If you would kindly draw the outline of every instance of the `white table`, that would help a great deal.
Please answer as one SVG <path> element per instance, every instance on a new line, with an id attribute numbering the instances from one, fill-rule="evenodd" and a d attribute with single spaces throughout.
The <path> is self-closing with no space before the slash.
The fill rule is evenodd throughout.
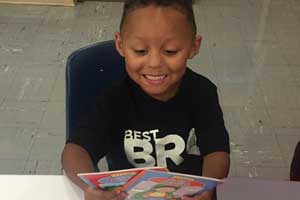
<path id="1" fill-rule="evenodd" d="M 66 177 L 62 175 L 0 175 L 0 191 L 1 199 L 6 200 L 83 200 L 83 194 L 79 187 L 75 185 Z"/>
<path id="2" fill-rule="evenodd" d="M 66 177 L 62 175 L 0 175 L 0 189 L 1 199 L 8 200 L 83 200 L 83 192 Z M 217 189 L 218 200 L 300 200 L 300 182 L 280 181 L 263 180 L 246 178 L 237 178 L 231 177 L 224 184 L 220 185 Z"/>
<path id="3" fill-rule="evenodd" d="M 217 188 L 217 200 L 300 200 L 300 182 L 282 181 L 277 181 L 248 178 L 236 177 L 232 177 L 227 179 L 225 183 L 221 185 Z"/>

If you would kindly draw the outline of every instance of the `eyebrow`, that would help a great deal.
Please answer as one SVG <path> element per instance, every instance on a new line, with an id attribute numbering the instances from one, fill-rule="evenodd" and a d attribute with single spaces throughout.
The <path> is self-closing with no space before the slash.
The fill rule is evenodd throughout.
<path id="1" fill-rule="evenodd" d="M 143 40 L 146 38 L 142 36 L 131 36 L 132 39 L 139 40 Z M 175 37 L 168 37 L 170 38 L 166 38 L 164 42 L 165 43 L 175 40 L 175 41 L 177 40 L 173 38 Z"/>

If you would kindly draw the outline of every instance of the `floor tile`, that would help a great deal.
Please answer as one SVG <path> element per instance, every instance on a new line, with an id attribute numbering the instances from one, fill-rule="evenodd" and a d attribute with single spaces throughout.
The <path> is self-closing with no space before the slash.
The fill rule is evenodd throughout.
<path id="1" fill-rule="evenodd" d="M 296 65 L 300 66 L 300 58 L 298 52 L 300 51 L 293 49 L 283 49 L 283 53 L 288 63 L 288 64 L 292 65 Z"/>
<path id="2" fill-rule="evenodd" d="M 43 115 L 46 109 L 46 104 L 42 102 L 28 102 L 4 101 L 0 108 L 0 127 L 38 127 L 40 124 Z"/>
<path id="3" fill-rule="evenodd" d="M 300 107 L 300 88 L 298 85 L 292 86 L 287 86 L 281 85 L 277 86 L 277 83 L 275 78 L 273 84 L 272 82 L 270 86 L 269 84 L 262 85 L 262 89 L 264 93 L 264 97 L 266 104 L 267 107 L 275 108 L 290 109 L 295 108 L 299 109 Z"/>
<path id="4" fill-rule="evenodd" d="M 278 39 L 281 47 L 284 49 L 292 49 L 299 50 L 300 46 L 300 38 L 298 37 L 300 33 L 300 31 L 290 30 L 278 30 L 276 33 Z"/>
<path id="5" fill-rule="evenodd" d="M 290 128 L 282 127 L 284 128 L 276 128 L 276 135 L 282 135 L 284 137 L 286 134 L 287 136 L 292 135 L 290 136 L 300 135 L 300 127 L 296 127 Z"/>
<path id="6" fill-rule="evenodd" d="M 48 24 L 49 25 L 63 25 L 72 24 L 76 18 L 77 17 L 76 14 L 78 13 L 78 9 L 70 7 L 62 7 L 64 6 L 58 7 L 53 7 L 49 6 L 47 12 L 43 13 L 44 18 L 43 21 L 42 25 Z"/>
<path id="7" fill-rule="evenodd" d="M 2 63 L 0 60 L 0 95 L 1 93 L 0 100 L 0 107 L 10 90 L 11 86 L 16 74 L 16 69 L 14 68 L 2 61 Z"/>
<path id="8" fill-rule="evenodd" d="M 295 151 L 296 145 L 300 139 L 300 134 L 296 135 L 285 135 L 282 133 L 281 133 L 277 135 L 277 139 L 279 144 L 279 147 L 283 153 L 283 156 L 288 166 L 290 166 L 293 156 Z"/>
<path id="9" fill-rule="evenodd" d="M 26 163 L 26 161 L 22 159 L 18 160 L 19 159 L 0 159 L 0 164 L 1 162 L 0 169 L 0 174 L 23 174 Z"/>
<path id="10" fill-rule="evenodd" d="M 286 167 L 286 164 L 281 152 L 278 148 L 276 139 L 274 135 L 257 135 L 255 136 L 237 136 L 231 137 L 232 151 L 232 155 L 236 162 L 239 166 L 243 166 L 274 167 Z"/>
<path id="11" fill-rule="evenodd" d="M 80 10 L 78 14 L 79 19 L 80 18 L 96 20 L 107 20 L 111 17 L 112 13 L 113 10 L 109 8 L 111 8 L 112 3 L 108 2 L 87 2 Z"/>
<path id="12" fill-rule="evenodd" d="M 285 56 L 285 54 L 281 51 L 283 51 L 278 44 L 270 44 L 263 42 L 257 41 L 259 42 L 249 44 L 249 42 L 247 45 L 249 49 L 249 53 L 251 58 L 255 65 L 288 65 L 289 63 Z"/>
<path id="13" fill-rule="evenodd" d="M 199 5 L 200 4 L 207 6 L 237 6 L 246 5 L 247 2 L 245 1 L 229 0 L 225 1 L 215 0 L 202 0 L 204 1 L 199 1 Z"/>
<path id="14" fill-rule="evenodd" d="M 287 109 L 273 108 L 269 108 L 268 111 L 270 115 L 272 121 L 273 127 L 278 128 L 299 128 L 300 126 L 300 109 Z"/>
<path id="15" fill-rule="evenodd" d="M 267 109 L 261 108 L 249 108 L 245 109 L 244 107 L 225 107 L 227 106 L 223 107 L 224 118 L 225 120 L 226 126 L 230 134 L 230 135 L 237 136 L 241 136 L 246 135 L 255 137 L 257 135 L 271 135 L 275 134 L 275 131 L 272 126 L 272 122 L 270 117 L 267 111 Z"/>
<path id="16" fill-rule="evenodd" d="M 288 168 L 284 167 L 254 167 L 256 166 L 252 167 L 239 166 L 237 170 L 237 176 L 247 177 L 254 178 L 258 178 L 276 180 L 289 180 L 289 172 Z"/>
<path id="17" fill-rule="evenodd" d="M 230 169 L 228 177 L 229 175 L 229 177 L 233 176 L 237 176 L 237 173 L 236 166 L 233 160 L 231 158 Z"/>
<path id="18" fill-rule="evenodd" d="M 255 68 L 259 83 L 263 85 L 267 85 L 271 87 L 278 86 L 278 87 L 283 86 L 297 86 L 298 84 L 297 78 L 295 74 L 297 73 L 290 69 L 291 68 L 287 65 L 280 66 L 278 65 L 265 65 L 261 66 L 257 66 L 256 69 Z"/>
<path id="19" fill-rule="evenodd" d="M 265 105 L 261 90 L 259 86 L 257 85 L 221 85 L 220 90 L 220 94 L 222 98 L 223 106 L 236 106 L 248 108 L 251 107 L 264 107 Z"/>
<path id="20" fill-rule="evenodd" d="M 49 102 L 47 105 L 44 117 L 43 118 L 41 124 L 41 128 L 56 128 L 65 129 L 65 102 Z"/>
<path id="21" fill-rule="evenodd" d="M 72 32 L 70 36 L 70 40 L 73 41 L 77 41 L 79 40 L 88 42 L 90 44 L 111 39 L 113 39 L 113 35 L 116 30 L 112 30 L 112 29 L 109 24 L 96 20 L 93 21 L 85 19 L 79 19 L 76 24 L 75 24 Z"/>
<path id="22" fill-rule="evenodd" d="M 18 72 L 6 99 L 10 101 L 49 101 L 50 96 L 52 91 L 55 80 L 58 73 L 58 69 L 54 68 L 40 68 L 42 67 L 37 68 L 27 68 L 19 69 Z"/>
<path id="23" fill-rule="evenodd" d="M 239 84 L 239 85 L 243 84 L 243 85 L 247 84 L 252 85 L 256 83 L 257 81 L 257 77 L 254 68 L 250 66 L 246 66 L 234 65 L 228 64 L 230 65 L 222 66 L 216 66 L 216 73 L 218 81 L 221 85 L 232 84 Z"/>
<path id="24" fill-rule="evenodd" d="M 65 138 L 66 138 L 64 129 L 40 129 L 37 133 L 34 140 L 33 144 L 24 169 L 24 174 L 62 174 L 62 169 L 60 160 L 60 156 L 62 151 L 65 144 Z"/>
<path id="25" fill-rule="evenodd" d="M 65 23 L 60 23 L 60 20 L 64 20 L 56 18 L 58 19 L 55 21 L 44 22 L 44 24 L 40 25 L 38 30 L 39 34 L 35 40 L 40 40 L 64 41 L 68 40 L 72 32 L 72 28 L 74 23 L 74 21 L 68 21 Z"/>
<path id="26" fill-rule="evenodd" d="M 36 35 L 38 32 L 39 28 L 39 24 L 31 23 L 11 23 L 10 25 L 6 27 L 3 31 L 3 35 L 4 35 L 7 41 L 15 41 L 13 40 L 22 41 L 34 41 L 34 37 L 32 37 L 32 35 Z"/>
<path id="27" fill-rule="evenodd" d="M 59 158 L 65 143 L 65 137 L 66 139 L 65 133 L 63 129 L 40 129 L 35 138 L 32 147 L 28 160 L 54 160 L 57 158 Z"/>
<path id="28" fill-rule="evenodd" d="M 300 87 L 300 66 L 290 66 L 291 73 L 295 76 L 294 77 Z"/>
<path id="29" fill-rule="evenodd" d="M 188 66 L 198 66 L 200 67 L 204 65 L 212 65 L 212 60 L 210 47 L 208 45 L 204 45 L 202 44 L 199 50 L 198 56 L 197 54 L 193 59 L 189 59 L 188 62 Z M 204 37 L 203 40 L 206 40 Z"/>
<path id="30" fill-rule="evenodd" d="M 53 63 L 58 62 L 62 59 L 60 56 L 63 47 L 64 42 L 59 39 L 47 38 L 41 36 L 37 36 L 37 37 L 33 43 L 31 49 L 27 51 L 24 53 L 26 57 L 31 59 L 27 62 L 30 63 L 40 63 L 41 68 L 46 63 Z M 40 44 L 44 44 L 42 49 L 40 45 Z"/>
<path id="31" fill-rule="evenodd" d="M 33 142 L 33 140 L 36 134 L 37 134 L 37 130 L 33 128 L 4 127 L 0 127 L 0 159 L 26 159 L 29 155 Z"/>
<path id="32" fill-rule="evenodd" d="M 217 47 L 213 49 L 212 50 L 212 56 L 214 65 L 216 68 L 217 71 L 218 69 L 218 67 L 221 66 L 234 66 L 247 67 L 252 66 L 251 56 L 250 58 L 246 47 L 244 46 L 238 46 L 236 47 L 231 47 L 227 48 L 221 47 Z"/>
<path id="33" fill-rule="evenodd" d="M 66 86 L 65 75 L 65 67 L 64 67 L 60 69 L 59 72 L 58 76 L 55 82 L 53 91 L 52 91 L 50 100 L 53 101 L 57 101 L 64 102 L 66 97 L 66 91 L 65 84 Z"/>
<path id="34" fill-rule="evenodd" d="M 58 175 L 62 174 L 62 168 L 60 162 L 58 158 L 55 158 L 55 160 L 36 160 L 32 161 L 32 160 L 26 162 L 26 163 L 23 174 L 29 174 L 48 175 Z"/>
<path id="35" fill-rule="evenodd" d="M 24 63 L 30 61 L 30 59 L 26 57 L 26 52 L 30 52 L 30 51 L 32 47 L 32 43 L 31 41 L 15 40 L 4 40 L 1 45 L 0 48 L 0 56 L 4 58 L 5 64 L 7 64 L 11 66 L 13 66 L 17 63 L 26 64 Z"/>

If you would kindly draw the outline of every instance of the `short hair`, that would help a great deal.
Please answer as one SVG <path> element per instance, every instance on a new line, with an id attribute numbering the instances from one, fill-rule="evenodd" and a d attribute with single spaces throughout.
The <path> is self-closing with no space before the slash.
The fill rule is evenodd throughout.
<path id="1" fill-rule="evenodd" d="M 181 11 L 185 14 L 188 21 L 191 26 L 193 33 L 195 34 L 197 33 L 197 29 L 195 19 L 193 8 L 193 5 L 194 1 L 192 0 L 125 0 L 124 6 L 123 9 L 123 14 L 121 20 L 120 26 L 120 30 L 122 30 L 125 21 L 129 13 L 139 8 L 142 8 L 150 5 L 154 5 L 164 7 L 173 7 L 180 10 Z"/>

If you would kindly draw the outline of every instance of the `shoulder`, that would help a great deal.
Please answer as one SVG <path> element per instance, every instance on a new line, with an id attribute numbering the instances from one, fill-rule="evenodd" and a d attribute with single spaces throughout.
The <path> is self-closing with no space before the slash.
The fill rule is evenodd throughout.
<path id="1" fill-rule="evenodd" d="M 200 97 L 201 96 L 206 96 L 212 94 L 210 93 L 215 93 L 215 92 L 217 89 L 216 85 L 210 80 L 206 77 L 200 74 L 199 74 L 188 68 L 187 69 L 187 70 L 183 80 L 183 85 L 182 83 L 183 88 L 182 89 L 187 92 Z"/>
<path id="2" fill-rule="evenodd" d="M 107 90 L 105 95 L 108 97 L 113 99 L 118 98 L 124 98 L 129 95 L 127 94 L 130 92 L 131 84 L 128 75 L 121 80 L 115 81 L 109 89 Z"/>
<path id="3" fill-rule="evenodd" d="M 131 87 L 130 82 L 128 77 L 124 77 L 123 79 L 115 81 L 105 90 L 98 95 L 97 99 L 97 103 L 99 104 L 103 104 L 106 106 L 112 106 L 123 105 L 127 103 L 130 99 L 131 94 L 130 96 L 131 91 L 130 87 Z"/>

